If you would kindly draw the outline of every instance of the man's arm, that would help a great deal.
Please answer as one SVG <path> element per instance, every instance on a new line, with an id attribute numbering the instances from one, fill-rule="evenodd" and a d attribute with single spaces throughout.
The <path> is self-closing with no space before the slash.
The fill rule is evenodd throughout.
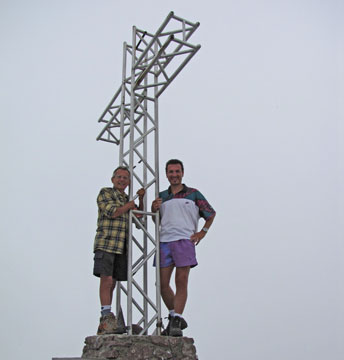
<path id="1" fill-rule="evenodd" d="M 114 212 L 112 216 L 112 218 L 115 218 L 122 215 L 123 213 L 127 212 L 132 209 L 136 209 L 136 205 L 135 205 L 134 201 L 129 201 L 129 202 L 124 205 L 124 206 L 117 208 Z M 137 193 L 139 197 L 139 205 L 138 210 L 142 211 L 144 208 L 144 204 L 143 200 L 145 193 L 145 192 L 144 188 L 142 188 L 138 190 Z"/>
<path id="2" fill-rule="evenodd" d="M 135 208 L 135 205 L 134 201 L 131 201 L 122 206 L 117 206 L 116 201 L 111 193 L 107 188 L 103 188 L 100 192 L 97 199 L 97 203 L 100 210 L 106 217 L 111 218 L 115 218 L 127 212 L 131 209 Z"/>
<path id="3" fill-rule="evenodd" d="M 201 231 L 198 232 L 193 234 L 190 238 L 190 239 L 196 246 L 202 240 L 207 233 L 207 232 L 211 226 L 216 215 L 215 213 L 214 215 L 210 217 L 206 220 L 204 225 Z M 204 231 L 203 228 L 205 228 L 208 230 L 206 231 Z"/>
<path id="4" fill-rule="evenodd" d="M 144 205 L 143 200 L 145 194 L 145 190 L 146 189 L 142 188 L 137 191 L 137 195 L 139 196 L 139 205 L 138 210 L 142 211 L 144 209 Z"/>
<path id="5" fill-rule="evenodd" d="M 156 198 L 152 203 L 151 207 L 151 211 L 154 212 L 158 211 L 159 210 L 162 203 L 162 199 L 160 198 Z"/>
<path id="6" fill-rule="evenodd" d="M 156 198 L 152 203 L 151 207 L 151 211 L 153 212 L 157 212 L 159 210 L 162 203 L 162 199 L 160 198 Z M 153 222 L 155 223 L 155 217 L 152 217 Z"/>
<path id="7" fill-rule="evenodd" d="M 116 209 L 112 214 L 111 218 L 115 218 L 122 215 L 123 214 L 127 212 L 132 209 L 136 208 L 136 206 L 133 200 L 125 204 L 124 206 L 116 208 Z"/>

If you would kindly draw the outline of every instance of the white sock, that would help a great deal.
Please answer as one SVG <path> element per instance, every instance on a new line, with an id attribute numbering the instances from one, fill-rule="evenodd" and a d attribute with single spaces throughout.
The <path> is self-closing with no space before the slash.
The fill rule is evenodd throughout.
<path id="1" fill-rule="evenodd" d="M 173 308 L 172 310 L 169 310 L 169 315 L 173 317 L 175 316 L 175 312 Z"/>
<path id="2" fill-rule="evenodd" d="M 103 305 L 105 306 L 101 306 L 101 313 L 103 316 L 109 314 L 111 311 L 111 305 Z"/>
<path id="3" fill-rule="evenodd" d="M 176 317 L 178 317 L 182 318 L 182 314 L 174 313 L 175 318 Z"/>

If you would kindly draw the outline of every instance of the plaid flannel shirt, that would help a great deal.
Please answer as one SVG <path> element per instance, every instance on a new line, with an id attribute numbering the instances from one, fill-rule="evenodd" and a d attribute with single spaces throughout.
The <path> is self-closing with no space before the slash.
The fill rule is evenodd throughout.
<path id="1" fill-rule="evenodd" d="M 127 212 L 115 218 L 111 217 L 116 209 L 116 208 L 121 207 L 129 200 L 127 195 L 113 188 L 102 188 L 97 198 L 98 210 L 98 218 L 96 235 L 94 245 L 94 251 L 98 250 L 102 250 L 106 252 L 120 254 L 125 253 L 126 249 L 126 242 L 128 231 L 129 213 Z"/>

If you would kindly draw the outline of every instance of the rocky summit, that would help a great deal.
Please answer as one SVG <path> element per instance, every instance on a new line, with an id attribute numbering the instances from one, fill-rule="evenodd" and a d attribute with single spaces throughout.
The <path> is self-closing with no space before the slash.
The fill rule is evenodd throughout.
<path id="1" fill-rule="evenodd" d="M 90 336 L 85 338 L 85 345 L 83 349 L 82 359 L 102 359 L 131 360 L 197 360 L 196 350 L 193 338 L 183 337 L 151 336 L 118 335 L 104 335 L 100 336 Z"/>

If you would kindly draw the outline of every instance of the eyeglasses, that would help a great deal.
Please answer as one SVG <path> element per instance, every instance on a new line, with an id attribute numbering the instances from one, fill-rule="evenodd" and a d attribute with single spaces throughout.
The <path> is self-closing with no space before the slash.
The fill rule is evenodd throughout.
<path id="1" fill-rule="evenodd" d="M 129 180 L 129 177 L 127 176 L 115 175 L 114 177 L 118 179 L 121 179 L 127 181 Z"/>

